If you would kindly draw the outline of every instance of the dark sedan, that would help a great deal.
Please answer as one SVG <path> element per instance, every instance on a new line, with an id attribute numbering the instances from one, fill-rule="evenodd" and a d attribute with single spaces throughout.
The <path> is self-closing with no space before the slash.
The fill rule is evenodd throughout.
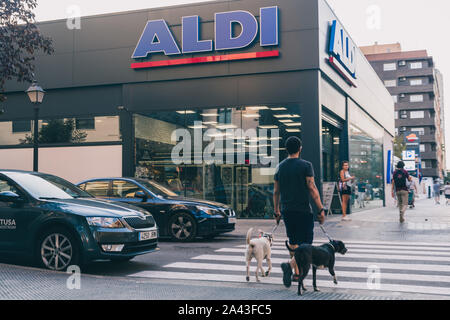
<path id="1" fill-rule="evenodd" d="M 170 237 L 175 240 L 180 241 L 192 241 L 196 236 L 211 237 L 223 233 L 235 230 L 236 217 L 235 212 L 230 208 L 223 204 L 211 201 L 194 199 L 180 197 L 175 193 L 161 185 L 151 180 L 130 178 L 106 178 L 104 179 L 95 179 L 84 181 L 77 185 L 82 189 L 97 197 L 135 205 L 148 211 L 153 215 L 159 227 L 160 235 Z"/>
<path id="2" fill-rule="evenodd" d="M 40 266 L 54 270 L 64 270 L 71 265 L 81 265 L 96 260 L 130 260 L 136 256 L 159 250 L 158 246 L 158 230 L 154 219 L 148 211 L 125 204 L 97 199 L 70 183 L 56 176 L 32 172 L 0 170 L 0 251 L 23 254 L 28 253 L 32 255 Z"/>

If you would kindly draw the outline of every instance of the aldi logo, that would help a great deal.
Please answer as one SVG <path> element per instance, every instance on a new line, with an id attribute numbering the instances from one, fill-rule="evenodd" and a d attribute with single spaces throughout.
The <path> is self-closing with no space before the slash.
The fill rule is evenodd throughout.
<path id="1" fill-rule="evenodd" d="M 331 23 L 328 50 L 330 56 L 328 60 L 329 64 L 345 79 L 347 83 L 355 87 L 357 87 L 352 79 L 356 79 L 356 45 L 338 21 L 335 20 Z"/>
<path id="2" fill-rule="evenodd" d="M 259 35 L 259 43 L 261 47 L 272 47 L 279 46 L 278 6 L 260 8 L 259 24 L 255 16 L 249 12 L 244 10 L 216 13 L 214 23 L 214 39 L 200 39 L 201 31 L 201 22 L 199 16 L 191 16 L 181 17 L 182 28 L 181 47 L 177 42 L 167 23 L 164 19 L 148 21 L 131 58 L 138 59 L 150 58 L 155 54 L 163 54 L 167 56 L 207 52 L 236 50 L 249 47 Z M 134 69 L 200 63 L 250 59 L 274 57 L 279 56 L 279 51 L 264 51 L 252 53 L 224 55 L 182 59 L 173 59 L 161 61 L 133 63 L 130 67 Z M 239 25 L 240 33 L 234 35 L 235 25 Z"/>

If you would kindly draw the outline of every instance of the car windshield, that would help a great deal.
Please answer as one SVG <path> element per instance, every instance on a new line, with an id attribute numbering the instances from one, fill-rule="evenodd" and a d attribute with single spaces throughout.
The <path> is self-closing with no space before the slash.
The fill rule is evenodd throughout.
<path id="1" fill-rule="evenodd" d="M 69 182 L 61 178 L 52 175 L 42 174 L 23 173 L 17 172 L 6 173 L 6 175 L 12 179 L 35 198 L 44 200 L 59 199 L 88 198 L 92 198 L 92 196 L 86 192 L 83 191 Z"/>
<path id="2" fill-rule="evenodd" d="M 145 187 L 151 192 L 155 194 L 156 195 L 165 196 L 163 197 L 169 196 L 173 196 L 171 197 L 178 196 L 178 195 L 169 189 L 153 181 L 149 180 L 141 179 L 136 180 Z"/>

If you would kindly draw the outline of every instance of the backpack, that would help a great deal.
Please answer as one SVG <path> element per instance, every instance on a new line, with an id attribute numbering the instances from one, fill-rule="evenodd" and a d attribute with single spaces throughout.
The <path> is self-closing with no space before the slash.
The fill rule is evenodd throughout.
<path id="1" fill-rule="evenodd" d="M 397 190 L 406 189 L 407 189 L 407 177 L 404 171 L 402 170 L 396 170 L 394 173 L 394 180 L 395 186 Z"/>

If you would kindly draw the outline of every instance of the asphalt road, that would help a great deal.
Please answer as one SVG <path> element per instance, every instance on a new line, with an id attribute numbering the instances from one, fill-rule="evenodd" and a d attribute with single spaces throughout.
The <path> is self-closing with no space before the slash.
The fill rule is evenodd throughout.
<path id="1" fill-rule="evenodd" d="M 350 251 L 344 256 L 337 255 L 336 269 L 339 285 L 334 285 L 331 277 L 326 270 L 318 270 L 318 283 L 321 293 L 308 292 L 302 299 L 364 299 L 368 298 L 405 299 L 450 299 L 450 207 L 435 206 L 433 200 L 419 200 L 416 209 L 408 211 L 406 224 L 398 223 L 398 214 L 395 208 L 382 208 L 352 214 L 350 222 L 341 222 L 338 216 L 328 218 L 324 227 L 333 238 L 343 240 Z M 282 286 L 280 263 L 289 259 L 283 243 L 286 237 L 283 224 L 276 230 L 272 256 L 274 267 L 271 276 L 256 283 L 253 273 L 249 284 L 245 280 L 245 236 L 248 229 L 253 227 L 268 231 L 272 230 L 275 222 L 258 220 L 239 220 L 235 231 L 212 240 L 199 239 L 190 243 L 178 243 L 162 239 L 159 252 L 137 257 L 133 261 L 120 263 L 104 262 L 94 263 L 83 269 L 83 289 L 75 297 L 65 291 L 63 282 L 55 284 L 59 289 L 49 290 L 47 294 L 41 290 L 35 294 L 41 298 L 55 299 L 54 292 L 62 292 L 57 296 L 72 299 L 93 296 L 87 289 L 100 290 L 102 285 L 128 288 L 139 285 L 139 290 L 133 292 L 146 292 L 140 298 L 173 299 L 216 299 L 226 297 L 230 299 L 255 299 L 255 291 L 261 299 L 296 299 L 296 283 L 290 290 Z M 20 277 L 14 277 L 14 270 L 26 273 L 23 285 L 28 286 L 32 274 L 38 274 L 40 281 L 52 281 L 58 277 L 67 278 L 66 274 L 47 272 L 29 268 L 31 264 L 18 258 L 0 257 L 0 263 L 9 264 L 7 272 L 17 286 L 4 288 L 0 280 L 0 298 L 24 298 L 19 294 L 21 281 Z M 118 289 L 108 291 L 108 297 L 114 299 L 138 299 L 130 291 Z M 316 224 L 315 237 L 317 245 L 326 242 L 325 236 Z M 306 286 L 311 288 L 311 276 L 307 276 Z M 168 289 L 177 287 L 175 294 Z M 255 269 L 256 264 L 253 260 L 251 270 Z M 265 296 L 268 289 L 271 296 Z M 163 295 L 168 290 L 171 295 Z"/>

